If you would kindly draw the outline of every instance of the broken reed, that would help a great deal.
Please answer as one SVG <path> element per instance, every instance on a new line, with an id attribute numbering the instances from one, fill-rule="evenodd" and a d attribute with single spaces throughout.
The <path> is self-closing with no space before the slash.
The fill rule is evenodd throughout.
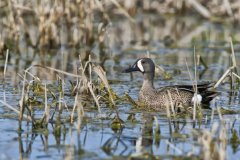
<path id="1" fill-rule="evenodd" d="M 230 39 L 229 41 L 231 49 L 230 60 L 231 58 L 231 63 L 229 67 L 220 78 L 216 83 L 214 86 L 214 88 L 216 88 L 228 77 L 230 77 L 232 83 L 231 85 L 232 87 L 234 82 L 238 82 L 238 86 L 240 81 L 240 76 L 238 74 L 238 68 L 237 66 L 235 54 L 233 44 L 231 36 L 229 39 Z"/>

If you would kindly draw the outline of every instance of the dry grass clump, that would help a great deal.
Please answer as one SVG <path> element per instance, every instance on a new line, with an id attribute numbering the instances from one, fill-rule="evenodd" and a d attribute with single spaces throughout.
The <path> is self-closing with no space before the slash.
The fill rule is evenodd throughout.
<path id="1" fill-rule="evenodd" d="M 84 102 L 91 104 L 90 106 L 96 104 L 100 118 L 102 116 L 101 107 L 102 104 L 113 107 L 115 107 L 116 94 L 112 90 L 108 82 L 105 72 L 102 67 L 93 63 L 89 56 L 89 60 L 83 65 L 81 58 L 79 64 L 78 74 L 70 73 L 54 68 L 41 66 L 37 65 L 31 66 L 25 70 L 23 75 L 19 75 L 22 79 L 21 83 L 22 87 L 21 93 L 21 97 L 19 101 L 19 109 L 17 109 L 6 102 L 1 100 L 0 102 L 9 109 L 17 113 L 19 117 L 20 125 L 23 120 L 27 120 L 32 122 L 33 129 L 46 128 L 48 125 L 48 123 L 55 123 L 63 121 L 68 122 L 69 120 L 71 124 L 75 124 L 79 132 L 81 127 L 81 126 L 84 115 L 83 101 L 83 97 L 87 97 L 87 101 Z M 31 69 L 39 67 L 43 70 L 50 70 L 55 72 L 58 77 L 57 83 L 51 83 L 41 79 L 35 76 L 31 73 Z M 61 78 L 63 75 L 73 77 L 75 78 L 76 83 L 69 89 L 70 85 L 66 86 L 65 79 Z M 65 94 L 69 94 L 66 96 L 74 97 L 74 102 L 73 106 L 69 104 L 64 100 Z M 43 111 L 39 112 L 39 108 L 43 108 Z M 119 118 L 118 114 L 116 110 L 117 118 Z M 75 120 L 77 120 L 76 125 Z"/>
<path id="2" fill-rule="evenodd" d="M 105 73 L 101 67 L 89 61 L 83 65 L 80 60 L 79 73 L 77 74 L 73 74 L 49 67 L 45 67 L 37 65 L 32 66 L 25 70 L 23 77 L 22 84 L 22 96 L 19 102 L 19 110 L 14 111 L 18 113 L 20 122 L 26 118 L 32 122 L 34 128 L 45 128 L 49 122 L 53 122 L 56 116 L 65 121 L 70 121 L 70 123 L 74 123 L 77 118 L 77 127 L 79 131 L 81 125 L 84 114 L 83 102 L 82 98 L 84 96 L 88 98 L 88 103 L 95 102 L 99 113 L 100 117 L 102 116 L 100 100 L 101 98 L 101 103 L 106 104 L 110 106 L 115 106 L 115 101 L 116 97 L 109 84 Z M 55 71 L 59 75 L 65 75 L 69 76 L 76 77 L 76 82 L 71 90 L 71 94 L 75 97 L 75 101 L 73 106 L 71 110 L 69 110 L 70 105 L 66 103 L 64 99 L 66 86 L 64 87 L 65 83 L 66 83 L 64 79 L 59 78 L 57 82 L 58 86 L 50 87 L 51 84 L 46 85 L 46 82 L 42 81 L 37 77 L 33 76 L 30 71 L 35 67 L 40 67 L 46 70 L 51 70 Z M 36 106 L 43 106 L 44 110 L 43 115 L 35 117 L 34 115 Z M 13 110 L 14 107 L 9 106 L 6 102 L 1 102 L 10 109 Z M 32 80 L 27 80 L 28 76 L 32 77 Z M 100 82 L 95 78 L 99 76 Z M 63 109 L 65 113 L 63 116 L 62 114 Z M 55 113 L 59 113 L 56 115 Z"/>

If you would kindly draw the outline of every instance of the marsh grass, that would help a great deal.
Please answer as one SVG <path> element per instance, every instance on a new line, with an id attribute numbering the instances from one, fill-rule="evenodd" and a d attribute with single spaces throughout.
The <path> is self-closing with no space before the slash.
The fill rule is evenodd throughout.
<path id="1" fill-rule="evenodd" d="M 74 115 L 77 114 L 77 122 L 75 125 L 80 132 L 82 120 L 84 113 L 82 102 L 77 99 L 83 95 L 91 95 L 95 102 L 97 106 L 99 114 L 101 115 L 101 105 L 98 98 L 105 97 L 101 100 L 112 106 L 115 106 L 116 95 L 111 88 L 106 77 L 105 73 L 101 67 L 92 63 L 91 59 L 83 65 L 80 59 L 79 75 L 70 73 L 57 69 L 50 67 L 38 65 L 33 65 L 25 70 L 23 76 L 19 74 L 22 79 L 21 97 L 19 101 L 19 111 L 5 102 L 4 101 L 0 101 L 3 105 L 17 113 L 19 115 L 20 129 L 21 127 L 21 122 L 25 119 L 32 122 L 33 128 L 34 130 L 38 130 L 42 128 L 47 128 L 49 122 L 59 121 L 61 119 L 68 119 L 68 115 L 62 115 L 61 113 L 64 108 L 66 113 L 70 113 L 68 106 L 64 100 L 65 89 L 64 88 L 65 80 L 59 77 L 63 77 L 58 75 L 70 76 L 77 79 L 77 83 L 74 87 L 72 92 L 75 93 L 75 100 L 72 111 L 71 109 L 70 122 L 73 124 L 75 120 Z M 31 69 L 38 67 L 46 70 L 54 71 L 58 77 L 57 86 L 52 87 L 42 80 L 31 73 Z M 35 110 L 33 107 L 34 103 L 37 104 L 39 103 L 44 105 L 44 111 L 41 117 L 34 117 Z M 94 74 L 94 77 L 99 77 L 100 82 L 93 78 L 92 74 Z M 118 119 L 120 120 L 117 110 L 115 110 Z M 56 106 L 53 113 L 49 112 L 52 111 L 54 106 Z M 6 62 L 5 65 L 4 76 L 6 72 Z M 27 80 L 29 75 L 32 80 Z M 99 84 L 103 84 L 103 87 L 99 87 Z M 115 123 L 116 118 L 112 121 Z M 58 110 L 58 114 L 54 115 Z M 58 133 L 58 128 L 55 133 Z M 122 122 L 120 121 L 121 126 L 122 126 Z"/>

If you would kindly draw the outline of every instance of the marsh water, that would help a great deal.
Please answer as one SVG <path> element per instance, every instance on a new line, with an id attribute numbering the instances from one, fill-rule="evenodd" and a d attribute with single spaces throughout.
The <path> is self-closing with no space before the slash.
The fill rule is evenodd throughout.
<path id="1" fill-rule="evenodd" d="M 21 131 L 19 127 L 18 115 L 2 104 L 0 104 L 0 159 L 113 159 L 123 159 L 133 157 L 150 159 L 154 158 L 165 159 L 184 158 L 197 159 L 202 156 L 208 143 L 216 148 L 229 159 L 239 159 L 240 153 L 239 148 L 240 124 L 239 113 L 240 107 L 239 92 L 236 81 L 232 85 L 228 79 L 216 89 L 221 93 L 211 104 L 209 109 L 204 109 L 201 119 L 193 121 L 192 116 L 169 119 L 164 111 L 162 113 L 139 110 L 126 100 L 116 102 L 116 109 L 114 109 L 106 104 L 101 104 L 101 114 L 98 110 L 92 99 L 83 99 L 90 105 L 83 105 L 85 113 L 79 131 L 74 122 L 73 126 L 66 120 L 57 118 L 49 124 L 47 129 L 39 130 L 33 130 L 30 122 L 25 121 L 21 122 Z M 239 27 L 232 25 L 207 22 L 192 18 L 156 17 L 150 15 L 138 16 L 139 21 L 134 25 L 127 20 L 114 21 L 108 27 L 107 40 L 109 41 L 105 55 L 100 54 L 98 44 L 92 48 L 93 53 L 92 60 L 104 66 L 111 88 L 121 98 L 127 93 L 136 101 L 142 81 L 142 73 L 126 74 L 121 71 L 135 62 L 137 58 L 149 56 L 154 60 L 155 64 L 160 66 L 168 73 L 167 77 L 160 73 L 156 73 L 155 82 L 155 88 L 173 84 L 192 84 L 187 67 L 188 66 L 192 75 L 194 74 L 194 46 L 196 54 L 201 56 L 207 68 L 201 64 L 197 67 L 197 77 L 199 82 L 212 81 L 217 81 L 231 65 L 231 47 L 227 37 L 233 37 L 235 55 L 238 67 L 240 63 L 240 47 L 239 38 L 240 32 Z M 35 55 L 30 47 L 22 40 L 19 51 L 20 55 L 11 50 L 5 80 L 3 80 L 3 72 L 5 57 L 1 58 L 1 72 L 0 99 L 17 108 L 21 97 L 22 85 L 18 74 L 23 74 L 23 70 L 34 64 L 39 64 L 53 67 L 73 73 L 77 70 L 75 66 L 78 62 L 78 54 L 72 54 L 77 49 L 63 45 L 51 51 L 55 55 L 41 54 Z M 71 85 L 67 80 L 75 80 L 65 75 L 65 94 L 62 100 L 67 106 L 60 115 L 68 116 L 74 103 L 74 97 L 69 92 Z M 33 68 L 31 73 L 50 85 L 56 84 L 56 75 L 43 69 Z M 116 110 L 125 127 L 112 129 L 112 123 L 116 115 Z M 35 114 L 41 116 L 44 110 L 43 105 L 35 105 Z M 235 113 L 218 113 L 218 107 L 233 111 Z M 67 33 L 63 32 L 61 36 L 65 37 Z M 223 141 L 227 142 L 225 147 Z M 54 109 L 50 109 L 52 114 Z M 30 30 L 35 27 L 29 27 Z M 105 62 L 101 63 L 104 58 Z"/>

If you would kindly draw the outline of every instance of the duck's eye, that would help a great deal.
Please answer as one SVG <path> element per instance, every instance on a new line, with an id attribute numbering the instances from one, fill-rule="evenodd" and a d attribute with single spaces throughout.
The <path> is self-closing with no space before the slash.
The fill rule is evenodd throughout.
<path id="1" fill-rule="evenodd" d="M 144 62 L 146 61 L 141 61 L 142 64 L 146 63 Z"/>

